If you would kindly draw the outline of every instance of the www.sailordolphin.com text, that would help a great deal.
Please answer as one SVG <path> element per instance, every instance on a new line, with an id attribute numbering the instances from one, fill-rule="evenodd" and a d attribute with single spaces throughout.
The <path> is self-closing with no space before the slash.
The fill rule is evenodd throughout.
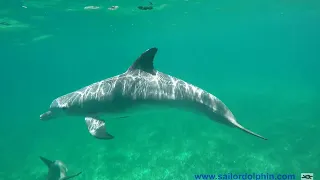
<path id="1" fill-rule="evenodd" d="M 203 180 L 208 179 L 208 180 L 212 179 L 219 180 L 261 180 L 294 180 L 296 179 L 296 175 L 292 174 L 281 174 L 263 173 L 245 173 L 241 174 L 237 173 L 227 173 L 225 174 L 195 174 L 194 177 L 197 180 Z"/>

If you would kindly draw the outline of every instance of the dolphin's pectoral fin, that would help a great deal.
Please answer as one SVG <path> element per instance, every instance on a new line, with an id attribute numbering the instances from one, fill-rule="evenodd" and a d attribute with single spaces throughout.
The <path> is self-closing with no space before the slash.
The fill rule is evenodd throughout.
<path id="1" fill-rule="evenodd" d="M 61 179 L 62 180 L 67 180 L 77 176 L 81 174 L 83 172 L 80 172 L 76 174 L 71 176 L 67 176 Z"/>
<path id="2" fill-rule="evenodd" d="M 127 71 L 128 72 L 133 70 L 140 69 L 141 70 L 149 73 L 155 75 L 154 65 L 153 64 L 154 58 L 156 54 L 158 49 L 156 48 L 150 48 L 140 55 L 138 59 L 133 63 Z"/>
<path id="3" fill-rule="evenodd" d="M 110 134 L 106 132 L 105 123 L 104 121 L 96 118 L 90 117 L 85 117 L 85 119 L 88 130 L 91 135 L 99 139 L 113 139 L 114 137 Z"/>
<path id="4" fill-rule="evenodd" d="M 54 162 L 45 158 L 41 156 L 39 156 L 40 158 L 44 163 L 45 164 L 46 164 L 49 169 L 51 165 L 51 164 L 55 163 Z"/>

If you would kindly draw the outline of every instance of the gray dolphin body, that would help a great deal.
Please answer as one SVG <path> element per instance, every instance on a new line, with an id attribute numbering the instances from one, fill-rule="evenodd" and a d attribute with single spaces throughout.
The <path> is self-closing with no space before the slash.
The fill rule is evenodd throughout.
<path id="1" fill-rule="evenodd" d="M 48 171 L 47 180 L 67 180 L 77 176 L 81 174 L 81 172 L 78 173 L 74 175 L 68 176 L 66 174 L 68 170 L 64 163 L 58 160 L 52 161 L 40 156 L 40 159 L 47 165 L 48 169 Z"/>
<path id="2" fill-rule="evenodd" d="M 158 105 L 175 107 L 187 110 L 194 110 L 202 113 L 211 119 L 224 124 L 236 127 L 252 135 L 266 140 L 267 139 L 245 128 L 238 123 L 232 113 L 224 103 L 216 97 L 202 89 L 184 81 L 169 75 L 163 73 L 155 69 L 153 64 L 154 58 L 158 50 L 157 48 L 151 48 L 141 54 L 138 58 L 124 73 L 101 81 L 82 88 L 78 90 L 59 97 L 52 102 L 48 111 L 40 115 L 40 119 L 44 121 L 63 116 L 80 116 L 84 117 L 89 133 L 95 137 L 101 139 L 113 139 L 112 135 L 106 132 L 105 121 L 98 116 L 104 114 L 110 114 L 123 113 L 129 110 L 135 110 L 143 105 L 153 106 Z"/>

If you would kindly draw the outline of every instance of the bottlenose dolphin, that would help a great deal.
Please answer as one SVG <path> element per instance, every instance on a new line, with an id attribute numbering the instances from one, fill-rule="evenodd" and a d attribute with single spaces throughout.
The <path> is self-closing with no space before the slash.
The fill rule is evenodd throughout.
<path id="1" fill-rule="evenodd" d="M 47 180 L 67 180 L 77 176 L 81 174 L 83 172 L 80 172 L 76 174 L 71 176 L 67 176 L 66 174 L 68 170 L 64 163 L 58 160 L 52 161 L 40 156 L 40 159 L 47 165 L 48 169 L 48 171 Z"/>
<path id="2" fill-rule="evenodd" d="M 238 123 L 232 113 L 224 103 L 216 97 L 208 92 L 200 88 L 175 77 L 163 73 L 155 69 L 153 64 L 154 58 L 158 50 L 157 48 L 150 48 L 140 55 L 132 65 L 123 73 L 107 79 L 97 82 L 85 87 L 57 98 L 53 100 L 48 111 L 40 115 L 40 119 L 44 121 L 63 116 L 80 116 L 85 117 L 85 121 L 90 134 L 99 139 L 111 139 L 114 137 L 106 131 L 105 121 L 99 117 L 103 114 L 112 114 L 123 113 L 131 110 L 135 110 L 143 105 L 152 106 L 157 105 L 168 106 L 193 110 L 201 112 L 209 118 L 218 122 L 238 128 L 254 136 L 267 140 L 267 139 L 245 128 Z"/>

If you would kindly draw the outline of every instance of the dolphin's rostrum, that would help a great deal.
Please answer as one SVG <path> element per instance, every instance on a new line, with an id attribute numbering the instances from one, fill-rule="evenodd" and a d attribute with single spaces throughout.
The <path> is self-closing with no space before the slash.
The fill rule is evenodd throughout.
<path id="1" fill-rule="evenodd" d="M 80 172 L 76 174 L 69 176 L 67 176 L 67 172 L 68 170 L 64 163 L 62 161 L 58 160 L 52 161 L 41 156 L 40 157 L 40 158 L 43 162 L 48 168 L 47 180 L 67 180 L 77 176 L 81 174 L 83 172 Z"/>
<path id="2" fill-rule="evenodd" d="M 232 113 L 224 103 L 216 97 L 202 89 L 182 80 L 161 72 L 155 69 L 153 64 L 154 58 L 158 50 L 157 48 L 151 48 L 140 55 L 136 61 L 128 68 L 126 72 L 90 85 L 82 88 L 78 90 L 59 97 L 52 102 L 48 111 L 40 115 L 40 119 L 44 121 L 65 115 L 72 116 L 80 116 L 84 117 L 89 133 L 95 137 L 101 139 L 111 139 L 114 137 L 106 132 L 106 128 L 105 121 L 99 117 L 103 114 L 114 114 L 127 112 L 131 110 L 135 110 L 143 105 L 155 106 L 156 105 L 168 106 L 199 111 L 211 119 L 221 123 L 236 127 L 252 135 L 266 140 L 267 139 L 245 128 L 238 123 Z"/>

